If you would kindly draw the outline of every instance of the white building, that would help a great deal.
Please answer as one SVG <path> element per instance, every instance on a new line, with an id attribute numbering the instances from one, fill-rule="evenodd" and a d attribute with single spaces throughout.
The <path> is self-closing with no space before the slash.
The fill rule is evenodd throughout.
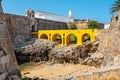
<path id="1" fill-rule="evenodd" d="M 110 28 L 110 24 L 108 23 L 109 24 L 104 24 L 104 29 L 109 29 Z"/>
<path id="2" fill-rule="evenodd" d="M 70 10 L 69 12 L 69 16 L 63 16 L 55 14 L 48 13 L 39 11 L 40 12 L 35 12 L 35 17 L 38 18 L 50 20 L 62 22 L 73 22 L 72 12 Z"/>

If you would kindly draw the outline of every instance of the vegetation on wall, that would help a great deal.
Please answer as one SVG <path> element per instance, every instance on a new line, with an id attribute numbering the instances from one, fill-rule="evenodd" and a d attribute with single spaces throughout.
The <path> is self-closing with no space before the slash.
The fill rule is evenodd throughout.
<path id="1" fill-rule="evenodd" d="M 70 30 L 77 29 L 77 28 L 76 24 L 72 23 L 71 23 L 69 27 Z M 76 37 L 73 33 L 70 37 L 70 41 L 72 42 L 76 41 Z"/>
<path id="2" fill-rule="evenodd" d="M 98 28 L 98 22 L 94 20 L 92 20 L 88 22 L 88 27 L 89 29 L 93 29 Z"/>
<path id="3" fill-rule="evenodd" d="M 71 23 L 69 27 L 69 29 L 77 29 L 77 28 L 76 24 L 72 23 Z"/>

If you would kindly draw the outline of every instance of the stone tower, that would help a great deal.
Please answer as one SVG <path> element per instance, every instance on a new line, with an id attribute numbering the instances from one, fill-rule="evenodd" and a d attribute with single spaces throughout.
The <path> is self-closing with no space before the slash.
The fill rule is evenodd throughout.
<path id="1" fill-rule="evenodd" d="M 35 17 L 35 13 L 34 10 L 33 10 L 30 8 L 29 8 L 26 13 L 27 18 L 28 17 L 33 18 Z"/>
<path id="2" fill-rule="evenodd" d="M 12 41 L 10 37 L 9 30 L 8 32 L 8 27 L 6 25 L 6 17 L 3 12 L 1 2 L 3 0 L 0 0 L 0 73 L 4 73 L 3 74 L 7 73 L 12 75 L 15 74 L 17 75 L 16 71 L 17 73 L 18 71 L 18 75 L 19 73 L 17 61 L 15 56 L 14 51 L 12 47 Z M 3 79 L 3 76 L 2 78 L 0 74 L 0 80 L 5 80 L 7 79 Z"/>
<path id="3" fill-rule="evenodd" d="M 72 12 L 72 10 L 69 10 L 69 17 L 73 17 Z"/>
<path id="4" fill-rule="evenodd" d="M 37 24 L 35 18 L 35 14 L 34 10 L 33 10 L 30 8 L 29 8 L 26 13 L 26 16 L 30 18 L 31 22 L 30 30 L 33 31 L 31 32 L 37 31 Z"/>

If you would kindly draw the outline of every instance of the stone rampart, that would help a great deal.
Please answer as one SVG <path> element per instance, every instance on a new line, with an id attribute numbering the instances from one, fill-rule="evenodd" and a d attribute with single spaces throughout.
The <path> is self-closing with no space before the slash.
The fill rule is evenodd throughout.
<path id="1" fill-rule="evenodd" d="M 36 18 L 35 19 L 37 23 L 38 30 L 59 30 L 63 29 L 61 30 L 68 29 L 67 24 L 63 22 L 61 22 L 55 21 L 42 19 Z"/>
<path id="2" fill-rule="evenodd" d="M 12 39 L 13 45 L 17 46 L 18 45 L 22 42 L 23 42 L 30 39 L 31 37 L 30 33 L 31 33 L 32 28 L 31 23 L 32 25 L 32 21 L 29 17 L 16 15 L 12 14 L 5 14 L 5 18 L 7 25 L 10 35 L 11 39 Z M 37 30 L 50 30 L 63 29 L 67 29 L 67 27 L 66 23 L 54 21 L 41 19 L 35 18 L 35 23 L 36 21 L 35 25 L 36 24 L 35 26 L 37 26 Z"/>
<path id="3" fill-rule="evenodd" d="M 30 38 L 30 19 L 28 17 L 15 15 L 11 14 L 5 14 L 6 18 L 6 21 L 10 36 L 11 36 L 12 41 L 14 45 L 20 45 L 18 44 Z"/>
<path id="4" fill-rule="evenodd" d="M 12 42 L 8 28 L 6 24 L 5 17 L 6 16 L 2 13 L 0 13 L 0 80 L 7 80 L 7 78 L 13 80 L 11 79 L 14 79 L 12 78 L 16 76 L 17 78 L 13 78 L 15 79 L 19 80 L 20 74 L 19 69 L 18 71 L 18 66 L 17 61 L 15 56 L 14 51 L 12 47 Z"/>

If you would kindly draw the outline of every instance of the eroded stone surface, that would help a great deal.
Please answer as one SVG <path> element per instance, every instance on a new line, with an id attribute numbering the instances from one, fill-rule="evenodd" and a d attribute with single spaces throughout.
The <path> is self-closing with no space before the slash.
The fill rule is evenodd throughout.
<path id="1" fill-rule="evenodd" d="M 18 65 L 16 59 L 13 48 L 12 47 L 12 43 L 8 29 L 7 24 L 6 26 L 5 16 L 3 12 L 1 10 L 0 13 L 1 11 L 0 16 L 0 72 L 1 76 L 0 74 L 0 80 L 7 80 L 5 79 L 9 77 L 9 75 L 12 75 L 10 76 L 15 75 L 20 77 L 20 73 L 18 69 Z M 18 71 L 18 73 L 15 73 L 15 71 Z M 1 6 L 0 4 L 0 9 L 2 9 Z"/>
<path id="2" fill-rule="evenodd" d="M 96 53 L 100 53 L 103 54 L 104 57 L 103 66 L 119 65 L 120 65 L 119 61 L 120 63 L 120 11 L 114 16 L 113 17 L 111 22 L 111 26 L 110 29 L 106 30 L 104 30 L 100 31 L 98 37 L 99 41 L 99 45 L 98 49 Z"/>

